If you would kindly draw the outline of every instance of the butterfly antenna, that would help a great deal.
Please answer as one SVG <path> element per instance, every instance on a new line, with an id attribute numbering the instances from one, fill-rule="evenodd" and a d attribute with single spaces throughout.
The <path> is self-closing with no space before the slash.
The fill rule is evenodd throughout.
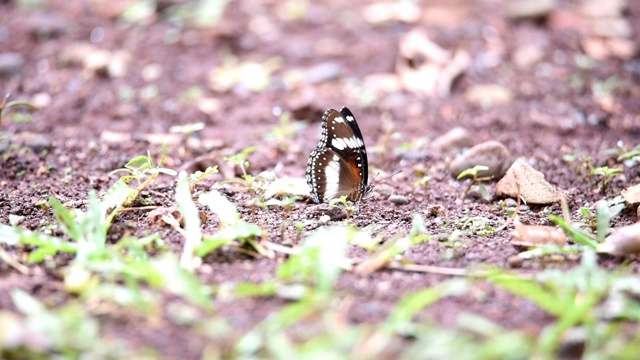
<path id="1" fill-rule="evenodd" d="M 388 179 L 402 172 L 402 170 L 399 170 L 394 173 L 381 179 L 381 181 L 384 180 Z M 377 178 L 380 173 L 379 172 L 376 176 L 372 181 L 373 184 L 373 181 Z"/>

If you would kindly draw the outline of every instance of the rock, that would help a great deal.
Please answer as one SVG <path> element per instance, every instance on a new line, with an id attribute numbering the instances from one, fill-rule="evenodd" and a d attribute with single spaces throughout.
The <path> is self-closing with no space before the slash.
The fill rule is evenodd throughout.
<path id="1" fill-rule="evenodd" d="M 511 19 L 516 20 L 532 20 L 544 18 L 550 14 L 556 7 L 556 0 L 539 0 L 535 1 L 525 0 L 512 0 L 507 2 L 506 11 L 506 16 Z"/>
<path id="2" fill-rule="evenodd" d="M 423 10 L 418 5 L 411 2 L 403 2 L 391 1 L 389 2 L 377 2 L 364 8 L 362 15 L 367 22 L 373 24 L 386 24 L 396 22 L 413 23 L 419 20 Z"/>
<path id="3" fill-rule="evenodd" d="M 504 200 L 505 206 L 508 208 L 515 208 L 517 205 L 517 201 L 512 198 L 508 198 Z"/>
<path id="4" fill-rule="evenodd" d="M 477 172 L 479 177 L 492 177 L 496 179 L 502 178 L 513 162 L 510 152 L 502 143 L 495 141 L 487 141 L 473 147 L 463 154 L 459 155 L 450 163 L 449 168 L 451 175 L 455 178 L 466 169 L 470 169 L 481 164 L 490 168 L 487 170 Z"/>
<path id="5" fill-rule="evenodd" d="M 341 207 L 328 205 L 329 204 L 320 204 L 314 206 L 310 208 L 309 213 L 312 217 L 319 217 L 322 222 L 334 221 L 339 221 L 347 218 L 347 213 L 345 209 Z M 325 218 L 327 221 L 323 221 Z"/>
<path id="6" fill-rule="evenodd" d="M 24 141 L 24 145 L 32 149 L 32 150 L 36 155 L 44 151 L 49 151 L 53 146 L 52 140 L 48 136 L 41 134 L 31 133 L 27 133 L 29 134 L 25 134 Z"/>
<path id="7" fill-rule="evenodd" d="M 625 10 L 627 1 L 625 0 L 609 0 L 605 1 L 599 0 L 582 0 L 579 4 L 579 13 L 584 16 L 589 18 L 600 17 L 618 17 L 623 15 Z"/>
<path id="8" fill-rule="evenodd" d="M 61 52 L 59 58 L 61 63 L 76 66 L 81 66 L 89 72 L 111 78 L 116 78 L 125 76 L 129 66 L 133 58 L 131 54 L 124 50 L 117 50 L 113 52 L 99 48 L 89 43 L 73 43 L 66 46 Z"/>
<path id="9" fill-rule="evenodd" d="M 410 199 L 407 197 L 402 195 L 394 194 L 395 195 L 391 195 L 388 200 L 392 203 L 399 206 L 400 205 L 405 205 L 410 203 Z"/>
<path id="10" fill-rule="evenodd" d="M 512 94 L 510 90 L 500 85 L 494 84 L 480 84 L 471 86 L 465 91 L 464 96 L 465 100 L 479 105 L 485 108 L 508 103 L 512 100 Z"/>
<path id="11" fill-rule="evenodd" d="M 519 185 L 519 193 L 528 204 L 548 204 L 560 201 L 564 196 L 563 192 L 550 184 L 544 179 L 544 175 L 530 166 L 523 159 L 517 159 L 509 169 L 506 174 L 496 185 L 495 194 L 499 197 L 506 197 L 517 198 L 518 194 L 518 183 Z"/>
<path id="12" fill-rule="evenodd" d="M 514 63 L 517 67 L 522 69 L 526 69 L 534 65 L 542 60 L 544 56 L 544 47 L 534 44 L 525 44 L 518 47 L 513 54 L 512 59 Z"/>
<path id="13" fill-rule="evenodd" d="M 426 214 L 430 216 L 431 217 L 444 217 L 446 216 L 446 212 L 443 206 L 438 204 L 434 204 L 436 205 L 431 205 L 427 207 L 426 212 Z"/>
<path id="14" fill-rule="evenodd" d="M 640 222 L 632 225 L 621 227 L 617 229 L 610 235 L 598 246 L 597 251 L 620 256 L 632 254 L 636 253 L 640 253 Z"/>
<path id="15" fill-rule="evenodd" d="M 621 38 L 609 38 L 611 39 L 606 39 L 605 43 L 611 54 L 621 59 L 627 60 L 633 58 L 637 54 L 638 50 L 636 44 L 633 40 Z"/>
<path id="16" fill-rule="evenodd" d="M 614 37 L 629 38 L 632 34 L 632 30 L 630 25 L 625 19 L 620 17 L 621 18 L 595 18 L 590 20 L 586 30 L 590 35 L 604 37 Z"/>
<path id="17" fill-rule="evenodd" d="M 53 14 L 40 14 L 33 17 L 26 22 L 27 27 L 32 36 L 38 40 L 53 38 L 58 37 L 64 34 L 70 26 L 69 20 L 64 17 Z"/>
<path id="18" fill-rule="evenodd" d="M 604 39 L 592 37 L 593 38 L 586 38 L 581 41 L 581 46 L 584 52 L 589 56 L 597 60 L 602 60 L 609 56 L 610 54 L 605 42 Z"/>
<path id="19" fill-rule="evenodd" d="M 524 259 L 517 255 L 512 255 L 514 256 L 510 256 L 507 260 L 507 263 L 509 268 L 521 268 L 524 262 Z"/>
<path id="20" fill-rule="evenodd" d="M 473 145 L 473 141 L 469 132 L 465 128 L 457 127 L 450 130 L 444 134 L 435 139 L 430 145 L 431 149 L 441 153 L 446 153 L 450 152 L 454 150 L 462 149 L 471 147 Z"/>
<path id="21" fill-rule="evenodd" d="M 25 59 L 21 54 L 12 52 L 8 52 L 4 53 L 0 53 L 0 76 L 11 76 L 22 72 L 24 68 L 25 63 Z"/>
<path id="22" fill-rule="evenodd" d="M 335 62 L 324 62 L 306 69 L 303 74 L 304 81 L 308 84 L 316 84 L 340 78 L 343 72 L 340 64 Z"/>
<path id="23" fill-rule="evenodd" d="M 376 184 L 373 189 L 374 189 L 375 193 L 380 194 L 380 196 L 384 198 L 388 198 L 393 194 L 394 190 L 395 189 L 391 186 L 386 184 L 379 183 L 381 184 Z"/>

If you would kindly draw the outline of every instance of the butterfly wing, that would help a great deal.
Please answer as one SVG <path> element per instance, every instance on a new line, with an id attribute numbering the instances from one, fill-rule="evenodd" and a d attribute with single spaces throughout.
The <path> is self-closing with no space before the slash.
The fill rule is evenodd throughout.
<path id="1" fill-rule="evenodd" d="M 366 151 L 360 130 L 354 116 L 347 108 L 343 107 L 340 112 L 330 109 L 325 112 L 322 122 L 322 137 L 315 151 L 311 153 L 307 167 L 307 181 L 311 189 L 312 196 L 316 202 L 329 201 L 334 198 L 346 195 L 351 201 L 359 201 L 370 188 L 367 184 L 368 180 L 368 165 Z"/>

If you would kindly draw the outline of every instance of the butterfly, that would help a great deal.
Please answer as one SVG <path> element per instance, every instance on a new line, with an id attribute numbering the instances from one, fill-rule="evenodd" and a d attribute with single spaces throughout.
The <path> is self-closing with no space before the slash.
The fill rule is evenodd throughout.
<path id="1" fill-rule="evenodd" d="M 316 148 L 309 156 L 306 172 L 306 179 L 311 189 L 311 196 L 316 203 L 327 202 L 346 195 L 349 200 L 356 202 L 360 200 L 371 191 L 372 186 L 368 185 L 368 160 L 365 145 L 361 132 L 354 116 L 347 107 L 343 107 L 339 112 L 333 109 L 328 109 L 324 114 L 322 120 L 322 136 Z"/>

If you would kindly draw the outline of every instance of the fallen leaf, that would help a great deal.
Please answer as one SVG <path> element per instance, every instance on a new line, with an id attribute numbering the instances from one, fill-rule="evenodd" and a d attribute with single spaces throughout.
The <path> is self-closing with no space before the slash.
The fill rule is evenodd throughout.
<path id="1" fill-rule="evenodd" d="M 632 225 L 621 227 L 617 229 L 610 235 L 598 246 L 597 251 L 614 255 L 618 255 L 620 256 L 640 253 L 640 222 Z"/>
<path id="2" fill-rule="evenodd" d="M 511 242 L 512 245 L 524 247 L 528 248 L 541 246 L 547 244 L 554 244 L 562 246 L 567 245 L 568 241 L 566 236 L 563 231 L 555 227 L 550 226 L 530 225 L 525 225 L 521 223 L 517 217 L 514 221 L 514 230 L 511 234 L 512 237 Z"/>
<path id="3" fill-rule="evenodd" d="M 396 62 L 396 71 L 404 88 L 408 91 L 429 96 L 447 96 L 450 92 L 452 82 L 467 69 L 471 62 L 471 58 L 467 51 L 460 49 L 454 52 L 444 49 L 429 39 L 423 31 L 415 30 L 405 35 L 399 46 L 399 53 Z"/>
<path id="4" fill-rule="evenodd" d="M 640 203 L 640 184 L 638 184 L 633 186 L 625 188 L 621 193 L 622 196 L 627 203 L 632 204 Z"/>

